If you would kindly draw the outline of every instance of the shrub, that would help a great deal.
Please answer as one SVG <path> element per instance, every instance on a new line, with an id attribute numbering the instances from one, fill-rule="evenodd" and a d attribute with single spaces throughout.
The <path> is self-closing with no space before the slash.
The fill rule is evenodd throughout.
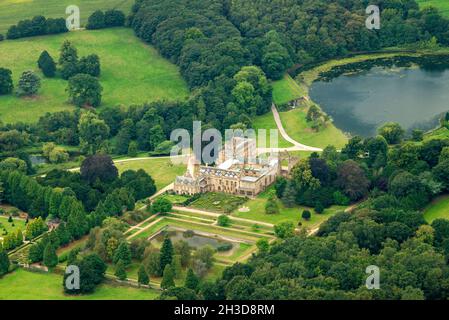
<path id="1" fill-rule="evenodd" d="M 13 89 L 12 73 L 10 69 L 0 68 L 0 95 L 3 95 L 12 93 Z"/>
<path id="2" fill-rule="evenodd" d="M 222 244 L 217 247 L 217 251 L 220 252 L 225 252 L 231 250 L 233 247 L 232 243 L 225 243 L 223 244 Z"/>
<path id="3" fill-rule="evenodd" d="M 17 25 L 14 25 L 9 28 L 6 35 L 7 39 L 19 39 L 17 38 L 36 36 L 50 34 L 54 34 L 68 32 L 68 30 L 66 26 L 66 22 L 64 18 L 52 19 L 47 19 L 43 16 L 35 16 L 30 20 L 28 19 L 19 21 Z"/>
<path id="4" fill-rule="evenodd" d="M 38 66 L 42 71 L 45 77 L 54 77 L 55 75 L 56 69 L 56 65 L 53 59 L 47 51 L 43 51 L 40 56 L 38 60 Z"/>
<path id="5" fill-rule="evenodd" d="M 97 10 L 90 15 L 92 16 L 89 16 L 87 25 L 86 26 L 87 29 L 91 30 L 104 28 L 105 26 L 105 17 L 104 13 L 100 10 Z"/>
<path id="6" fill-rule="evenodd" d="M 94 77 L 99 77 L 101 72 L 100 61 L 99 57 L 95 54 L 92 54 L 85 57 L 82 57 L 79 61 L 78 65 L 77 72 L 90 75 Z"/>
<path id="7" fill-rule="evenodd" d="M 323 213 L 324 209 L 324 207 L 319 201 L 315 206 L 315 212 L 319 214 Z"/>
<path id="8" fill-rule="evenodd" d="M 338 205 L 347 205 L 350 203 L 350 199 L 341 192 L 339 191 L 335 191 L 333 194 L 334 203 Z"/>
<path id="9" fill-rule="evenodd" d="M 308 210 L 304 210 L 302 213 L 302 218 L 305 220 L 309 220 L 311 217 L 311 212 Z"/>
<path id="10" fill-rule="evenodd" d="M 105 11 L 104 16 L 104 21 L 105 27 L 112 27 L 123 26 L 125 23 L 125 15 L 122 11 L 113 9 Z"/>
<path id="11" fill-rule="evenodd" d="M 4 38 L 3 34 L 0 34 L 0 41 L 3 41 L 4 39 Z"/>
<path id="12" fill-rule="evenodd" d="M 217 220 L 218 225 L 224 227 L 226 227 L 230 225 L 230 218 L 226 215 L 220 215 Z"/>
<path id="13" fill-rule="evenodd" d="M 32 71 L 24 71 L 19 80 L 18 86 L 17 93 L 20 96 L 28 96 L 35 95 L 39 89 L 41 85 L 40 78 Z"/>

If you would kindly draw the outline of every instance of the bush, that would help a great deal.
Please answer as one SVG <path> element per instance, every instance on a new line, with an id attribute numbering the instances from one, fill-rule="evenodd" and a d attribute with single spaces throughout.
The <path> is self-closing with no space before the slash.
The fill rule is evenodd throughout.
<path id="1" fill-rule="evenodd" d="M 232 243 L 224 243 L 217 247 L 217 251 L 220 252 L 225 252 L 231 250 L 233 247 Z"/>
<path id="2" fill-rule="evenodd" d="M 86 26 L 87 29 L 91 30 L 104 28 L 105 26 L 105 17 L 104 13 L 100 10 L 96 10 L 98 11 L 93 12 L 89 18 L 88 17 L 88 22 Z"/>
<path id="3" fill-rule="evenodd" d="M 45 77 L 54 77 L 55 75 L 56 69 L 56 65 L 53 59 L 47 51 L 43 51 L 40 56 L 38 60 L 38 66 L 42 71 Z"/>
<path id="4" fill-rule="evenodd" d="M 4 38 L 3 34 L 0 34 L 0 41 L 3 41 L 4 39 Z"/>
<path id="5" fill-rule="evenodd" d="M 302 218 L 305 220 L 309 220 L 311 217 L 311 212 L 308 210 L 304 210 L 302 213 Z"/>
<path id="6" fill-rule="evenodd" d="M 319 214 L 323 213 L 324 209 L 324 207 L 321 203 L 317 203 L 315 206 L 315 212 Z"/>
<path id="7" fill-rule="evenodd" d="M 333 193 L 333 195 L 334 203 L 338 205 L 343 205 L 341 206 L 349 205 L 350 201 L 350 199 L 341 192 L 339 191 L 337 191 Z"/>
<path id="8" fill-rule="evenodd" d="M 111 27 L 124 26 L 125 22 L 125 14 L 121 11 L 113 9 L 105 11 L 104 16 L 104 21 L 105 27 Z"/>
<path id="9" fill-rule="evenodd" d="M 0 95 L 3 95 L 12 93 L 13 89 L 12 73 L 10 69 L 0 68 Z"/>
<path id="10" fill-rule="evenodd" d="M 6 35 L 7 39 L 16 39 L 26 37 L 36 36 L 50 34 L 54 34 L 68 32 L 68 30 L 66 26 L 66 22 L 64 18 L 52 19 L 47 19 L 43 16 L 36 16 L 30 20 L 28 19 L 19 21 L 17 25 L 14 25 L 9 28 Z"/>
<path id="11" fill-rule="evenodd" d="M 32 71 L 24 71 L 19 80 L 18 86 L 17 93 L 20 96 L 28 96 L 35 95 L 39 89 L 41 85 L 40 78 Z"/>
<path id="12" fill-rule="evenodd" d="M 85 57 L 82 57 L 79 61 L 77 69 L 78 74 L 79 73 L 86 74 L 90 75 L 94 77 L 99 77 L 101 72 L 100 62 L 100 58 L 96 54 L 92 54 Z"/>
<path id="13" fill-rule="evenodd" d="M 226 215 L 220 215 L 217 220 L 218 225 L 224 227 L 226 227 L 230 225 L 230 218 Z"/>

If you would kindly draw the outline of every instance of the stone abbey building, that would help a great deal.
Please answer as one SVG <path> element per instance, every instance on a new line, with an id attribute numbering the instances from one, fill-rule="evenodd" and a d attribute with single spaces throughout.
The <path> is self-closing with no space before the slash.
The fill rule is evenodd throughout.
<path id="1" fill-rule="evenodd" d="M 297 163 L 298 159 L 290 156 L 287 152 L 279 153 L 270 157 L 259 157 L 257 154 L 256 141 L 251 139 L 234 137 L 230 143 L 231 145 L 227 143 L 225 149 L 221 151 L 215 166 L 201 165 L 193 156 L 189 160 L 187 171 L 183 176 L 176 177 L 173 191 L 178 194 L 192 195 L 200 193 L 211 192 L 222 192 L 230 194 L 251 197 L 255 197 L 273 184 L 278 176 L 288 176 L 293 166 Z M 281 166 L 286 163 L 288 166 Z"/>

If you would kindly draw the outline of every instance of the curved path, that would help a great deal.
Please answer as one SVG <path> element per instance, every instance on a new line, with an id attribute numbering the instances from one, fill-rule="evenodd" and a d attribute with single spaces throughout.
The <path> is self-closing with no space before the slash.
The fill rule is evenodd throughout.
<path id="1" fill-rule="evenodd" d="M 285 130 L 282 124 L 279 113 L 275 105 L 276 104 L 272 104 L 271 110 L 273 114 L 277 127 L 282 137 L 287 141 L 294 145 L 293 147 L 285 148 L 259 148 L 258 151 L 259 154 L 271 152 L 294 151 L 315 151 L 319 152 L 323 150 L 320 148 L 309 146 L 302 144 L 295 140 L 290 137 Z"/>

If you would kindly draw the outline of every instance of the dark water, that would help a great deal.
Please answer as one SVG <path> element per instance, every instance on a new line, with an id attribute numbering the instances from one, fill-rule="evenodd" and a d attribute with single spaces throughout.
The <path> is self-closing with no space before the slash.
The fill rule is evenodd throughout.
<path id="1" fill-rule="evenodd" d="M 187 242 L 190 247 L 197 249 L 203 247 L 207 245 L 211 246 L 213 248 L 217 248 L 224 244 L 228 243 L 222 240 L 216 239 L 211 238 L 196 234 L 186 236 L 185 232 L 180 231 L 178 230 L 168 229 L 163 231 L 153 238 L 151 241 L 157 243 L 162 244 L 164 239 L 167 235 L 173 243 L 182 240 Z"/>
<path id="2" fill-rule="evenodd" d="M 416 68 L 412 69 L 375 67 L 370 70 L 351 75 L 341 75 L 327 82 L 317 81 L 312 85 L 310 93 L 312 100 L 319 104 L 325 112 L 333 117 L 335 125 L 340 129 L 353 135 L 371 136 L 376 134 L 376 129 L 385 122 L 398 122 L 407 130 L 415 128 L 430 129 L 436 126 L 440 115 L 444 112 L 449 111 L 449 70 L 427 70 Z"/>

